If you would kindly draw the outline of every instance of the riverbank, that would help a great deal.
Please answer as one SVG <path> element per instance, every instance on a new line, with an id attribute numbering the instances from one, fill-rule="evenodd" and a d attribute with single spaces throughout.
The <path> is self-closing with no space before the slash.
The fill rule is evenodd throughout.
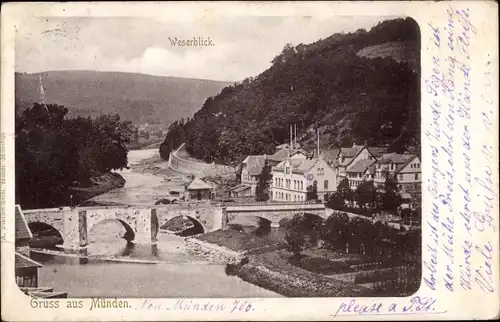
<path id="1" fill-rule="evenodd" d="M 158 155 L 153 156 L 148 158 L 143 159 L 136 163 L 131 165 L 130 167 L 134 172 L 141 173 L 147 173 L 160 176 L 184 176 L 176 172 L 169 168 L 168 161 L 164 160 Z"/>
<path id="2" fill-rule="evenodd" d="M 107 262 L 105 261 L 114 262 L 124 263 L 147 264 L 157 264 L 164 263 L 164 261 L 156 260 L 148 260 L 132 258 L 128 258 L 123 256 L 119 257 L 103 256 L 93 255 L 95 256 L 88 256 L 80 254 L 72 253 L 64 253 L 60 251 L 49 250 L 43 249 L 30 249 L 30 252 L 35 254 L 50 255 L 70 258 L 91 260 L 100 261 Z"/>
<path id="3" fill-rule="evenodd" d="M 123 187 L 126 181 L 120 174 L 112 172 L 108 172 L 98 177 L 91 178 L 92 186 L 83 188 L 79 187 L 70 187 L 69 190 L 72 194 L 74 203 L 78 203 L 86 201 L 94 197 L 107 192 L 114 189 Z"/>
<path id="4" fill-rule="evenodd" d="M 202 257 L 207 260 L 226 264 L 226 274 L 236 276 L 244 281 L 288 297 L 357 297 L 380 296 L 409 296 L 418 290 L 420 283 L 420 275 L 418 265 L 412 265 L 404 259 L 391 258 L 381 255 L 348 254 L 334 251 L 320 247 L 307 248 L 298 256 L 287 251 L 284 243 L 268 236 L 263 237 L 232 230 L 226 230 L 200 235 L 187 241 L 194 255 Z"/>

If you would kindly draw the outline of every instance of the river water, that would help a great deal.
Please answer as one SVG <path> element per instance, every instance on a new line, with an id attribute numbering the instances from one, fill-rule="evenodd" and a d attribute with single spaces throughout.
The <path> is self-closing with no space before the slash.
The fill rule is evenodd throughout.
<path id="1" fill-rule="evenodd" d="M 157 245 L 149 246 L 128 244 L 119 236 L 124 234 L 124 227 L 114 220 L 97 225 L 89 234 L 89 244 L 87 255 L 102 255 L 160 261 L 163 263 L 155 264 L 105 262 L 93 260 L 83 261 L 81 259 L 43 254 L 32 254 L 32 258 L 44 264 L 39 273 L 39 286 L 52 286 L 58 291 L 68 292 L 68 297 L 243 297 L 277 297 L 277 294 L 241 280 L 234 276 L 226 276 L 224 265 L 215 265 L 187 253 L 183 237 L 159 233 Z M 129 168 L 119 172 L 126 180 L 125 186 L 96 197 L 92 200 L 99 202 L 108 202 L 139 205 L 152 205 L 170 190 L 181 184 L 178 177 L 166 182 L 163 177 L 135 172 Z M 129 152 L 129 166 L 159 153 L 156 148 L 146 150 L 134 150 Z"/>

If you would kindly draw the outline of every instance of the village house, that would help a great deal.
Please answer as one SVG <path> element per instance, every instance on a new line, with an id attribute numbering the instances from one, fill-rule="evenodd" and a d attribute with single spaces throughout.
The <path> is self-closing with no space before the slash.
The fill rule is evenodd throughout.
<path id="1" fill-rule="evenodd" d="M 347 178 L 347 174 L 348 170 L 355 165 L 359 161 L 363 160 L 376 161 L 375 155 L 374 157 L 365 145 L 354 145 L 350 148 L 341 148 L 337 158 L 337 182 L 341 181 L 345 178 Z M 357 171 L 359 164 L 356 168 Z"/>
<path id="2" fill-rule="evenodd" d="M 368 168 L 372 165 L 376 163 L 376 160 L 372 159 L 363 159 L 356 162 L 346 170 L 346 176 L 348 180 L 350 188 L 354 190 L 364 181 L 369 179 L 367 175 L 366 175 Z"/>
<path id="3" fill-rule="evenodd" d="M 273 176 L 272 193 L 272 200 L 279 201 L 284 201 L 303 202 L 307 200 L 307 188 L 316 182 L 317 186 L 318 200 L 323 201 L 326 195 L 335 192 L 337 186 L 335 169 L 329 166 L 322 156 L 318 158 L 314 159 L 298 159 L 288 158 L 273 168 L 272 172 Z"/>
<path id="4" fill-rule="evenodd" d="M 186 200 L 212 200 L 213 198 L 212 193 L 213 189 L 212 185 L 209 184 L 199 178 L 195 178 L 195 179 L 190 182 L 190 183 L 186 185 L 186 190 L 187 194 L 186 196 Z"/>
<path id="5" fill-rule="evenodd" d="M 399 190 L 403 198 L 408 199 L 408 194 L 411 198 L 411 202 L 414 207 L 421 203 L 421 183 L 422 179 L 421 174 L 421 163 L 419 157 L 413 154 L 405 154 L 389 153 L 383 155 L 376 163 L 370 166 L 366 174 L 368 180 L 373 180 L 375 187 L 380 189 L 384 187 L 386 175 L 394 176 L 397 182 Z"/>

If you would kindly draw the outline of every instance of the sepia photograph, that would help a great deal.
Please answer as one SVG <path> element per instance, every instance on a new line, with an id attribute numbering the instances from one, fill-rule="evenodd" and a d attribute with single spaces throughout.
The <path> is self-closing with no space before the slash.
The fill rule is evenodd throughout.
<path id="1" fill-rule="evenodd" d="M 247 16 L 216 20 L 189 21 L 143 17 L 33 17 L 15 28 L 15 275 L 20 290 L 33 298 L 100 298 L 93 306 L 120 305 L 112 302 L 113 297 L 143 298 L 406 297 L 415 294 L 422 284 L 422 262 L 421 39 L 418 22 L 407 16 L 333 16 L 327 19 L 304 16 Z M 175 305 L 190 305 L 188 299 Z"/>

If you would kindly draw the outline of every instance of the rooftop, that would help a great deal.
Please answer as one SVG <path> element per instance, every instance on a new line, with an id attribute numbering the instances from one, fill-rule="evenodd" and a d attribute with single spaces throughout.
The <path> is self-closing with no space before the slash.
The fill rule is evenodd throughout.
<path id="1" fill-rule="evenodd" d="M 16 252 L 15 255 L 15 268 L 23 268 L 38 267 L 42 267 L 42 264 L 39 263 L 24 255 L 20 253 Z"/>
<path id="2" fill-rule="evenodd" d="M 15 205 L 15 236 L 16 240 L 20 240 L 31 239 L 33 238 L 33 236 L 28 225 L 20 206 L 19 205 Z"/>
<path id="3" fill-rule="evenodd" d="M 324 154 L 323 155 L 324 160 L 325 160 L 328 162 L 335 161 L 337 158 L 340 152 L 340 149 L 338 148 L 334 148 L 332 149 L 322 149 L 320 153 Z"/>
<path id="4" fill-rule="evenodd" d="M 265 161 L 267 157 L 266 155 L 250 155 L 242 162 L 247 165 L 248 173 L 253 176 L 258 175 L 261 173 L 265 163 Z"/>
<path id="5" fill-rule="evenodd" d="M 189 190 L 203 190 L 212 189 L 212 186 L 209 184 L 198 178 L 195 178 L 189 185 L 187 188 Z"/>
<path id="6" fill-rule="evenodd" d="M 341 148 L 340 150 L 344 157 L 353 158 L 365 147 L 363 146 L 353 146 L 355 147 L 345 148 Z"/>
<path id="7" fill-rule="evenodd" d="M 377 158 L 381 157 L 381 156 L 389 151 L 388 147 L 367 147 L 367 148 L 371 154 Z"/>
<path id="8" fill-rule="evenodd" d="M 375 160 L 360 160 L 357 162 L 349 169 L 346 171 L 349 172 L 364 173 L 370 166 L 376 162 Z"/>
<path id="9" fill-rule="evenodd" d="M 304 173 L 311 169 L 316 163 L 319 159 L 290 159 L 293 168 L 292 172 L 297 173 Z M 283 171 L 285 167 L 285 163 L 283 162 L 276 166 L 274 169 L 278 171 Z"/>

